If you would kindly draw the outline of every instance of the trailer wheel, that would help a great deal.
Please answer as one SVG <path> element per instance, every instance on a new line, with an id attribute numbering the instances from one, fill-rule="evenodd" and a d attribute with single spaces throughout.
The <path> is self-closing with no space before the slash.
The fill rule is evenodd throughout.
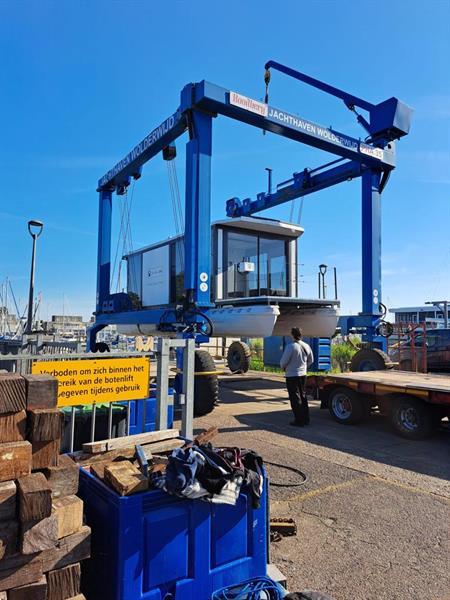
<path id="1" fill-rule="evenodd" d="M 366 409 L 363 398 L 356 392 L 346 387 L 338 387 L 330 392 L 328 399 L 328 404 L 329 412 L 336 421 L 342 424 L 355 424 L 364 419 L 368 412 Z"/>
<path id="2" fill-rule="evenodd" d="M 351 364 L 351 372 L 362 371 L 384 370 L 392 367 L 393 365 L 388 355 L 380 349 L 361 349 L 352 357 Z"/>
<path id="3" fill-rule="evenodd" d="M 241 341 L 234 341 L 230 346 L 227 353 L 227 361 L 229 369 L 234 373 L 247 373 L 250 367 L 251 353 L 249 346 L 245 343 Z"/>
<path id="4" fill-rule="evenodd" d="M 218 401 L 219 392 L 218 391 L 218 378 L 214 373 L 209 375 L 201 375 L 195 376 L 194 389 L 194 416 L 202 416 L 208 414 L 213 410 Z M 202 350 L 195 350 L 195 364 L 194 368 L 196 373 L 210 373 L 216 371 L 216 366 L 209 352 Z"/>
<path id="5" fill-rule="evenodd" d="M 390 412 L 390 417 L 391 423 L 398 434 L 408 439 L 416 440 L 424 438 L 430 435 L 433 429 L 434 423 L 432 408 L 418 398 L 407 395 L 396 397 L 393 401 Z"/>

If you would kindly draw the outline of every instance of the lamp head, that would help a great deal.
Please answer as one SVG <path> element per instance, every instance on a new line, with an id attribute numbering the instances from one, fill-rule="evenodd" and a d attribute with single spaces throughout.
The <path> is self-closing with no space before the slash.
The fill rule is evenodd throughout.
<path id="1" fill-rule="evenodd" d="M 42 232 L 44 226 L 43 222 L 36 220 L 31 220 L 29 221 L 28 222 L 28 228 L 30 235 L 34 238 L 35 238 L 39 237 Z"/>
<path id="2" fill-rule="evenodd" d="M 327 265 L 323 264 L 320 264 L 319 266 L 319 270 L 322 275 L 326 275 L 325 274 L 327 271 Z"/>

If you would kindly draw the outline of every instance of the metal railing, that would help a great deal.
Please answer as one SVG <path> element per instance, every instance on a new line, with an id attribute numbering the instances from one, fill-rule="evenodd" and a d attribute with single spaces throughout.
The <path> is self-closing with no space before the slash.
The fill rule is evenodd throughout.
<path id="1" fill-rule="evenodd" d="M 5 361 L 13 363 L 11 371 L 23 375 L 31 373 L 31 366 L 34 361 L 75 360 L 100 360 L 110 358 L 154 357 L 157 363 L 156 374 L 150 371 L 149 380 L 149 389 L 152 379 L 156 381 L 156 430 L 166 429 L 168 425 L 168 407 L 173 401 L 173 396 L 169 395 L 170 363 L 171 350 L 178 349 L 183 352 L 181 393 L 178 394 L 178 404 L 181 409 L 181 436 L 191 439 L 193 435 L 194 372 L 195 350 L 195 342 L 191 339 L 173 339 L 159 338 L 157 351 L 152 353 L 146 352 L 78 353 L 42 354 L 22 354 L 0 355 L 0 362 Z M 108 403 L 108 413 L 107 438 L 111 439 L 113 431 L 113 415 L 114 409 L 117 405 L 126 406 L 125 436 L 130 433 L 131 402 L 142 402 L 142 432 L 146 427 L 146 398 L 139 400 L 135 399 L 129 400 L 112 401 Z M 70 438 L 68 450 L 74 452 L 76 419 L 78 406 L 70 406 Z M 92 403 L 90 430 L 90 442 L 95 440 L 97 405 Z"/>

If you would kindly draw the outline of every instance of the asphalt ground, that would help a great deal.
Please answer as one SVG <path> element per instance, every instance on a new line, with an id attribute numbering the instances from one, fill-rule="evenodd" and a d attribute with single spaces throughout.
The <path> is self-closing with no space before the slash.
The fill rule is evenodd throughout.
<path id="1" fill-rule="evenodd" d="M 304 485 L 294 486 L 301 478 L 291 471 L 267 465 L 269 476 L 274 483 L 286 483 L 287 487 L 270 487 L 271 516 L 295 518 L 298 534 L 272 543 L 270 560 L 286 575 L 289 591 L 312 589 L 327 593 L 337 600 L 450 600 L 450 431 L 441 431 L 428 440 L 411 442 L 396 436 L 389 428 L 385 419 L 377 414 L 358 426 L 344 426 L 334 422 L 328 412 L 320 409 L 318 401 L 310 401 L 311 425 L 302 429 L 289 426 L 292 415 L 282 379 L 250 378 L 221 378 L 221 403 L 211 414 L 195 420 L 195 429 L 217 426 L 220 432 L 214 444 L 253 448 L 266 460 L 300 469 L 309 477 Z"/>

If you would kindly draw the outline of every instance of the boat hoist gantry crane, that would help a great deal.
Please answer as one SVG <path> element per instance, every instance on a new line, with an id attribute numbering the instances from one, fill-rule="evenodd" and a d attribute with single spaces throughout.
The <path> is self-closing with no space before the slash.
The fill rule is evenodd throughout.
<path id="1" fill-rule="evenodd" d="M 395 141 L 409 133 L 412 110 L 394 96 L 376 105 L 274 61 L 269 61 L 265 66 L 266 98 L 262 102 L 205 81 L 188 84 L 182 89 L 179 108 L 152 131 L 98 181 L 99 207 L 97 289 L 95 321 L 89 332 L 88 348 L 96 350 L 96 334 L 107 325 L 153 324 L 160 333 L 193 337 L 199 342 L 206 341 L 213 333 L 208 313 L 214 309 L 211 299 L 211 224 L 210 220 L 211 188 L 212 128 L 213 119 L 221 115 L 330 153 L 335 159 L 317 168 L 306 168 L 293 174 L 290 180 L 251 199 L 232 198 L 226 202 L 226 214 L 232 219 L 247 217 L 291 200 L 358 177 L 362 179 L 362 310 L 358 315 L 340 318 L 341 331 L 345 334 L 356 330 L 373 349 L 383 349 L 385 340 L 382 336 L 381 251 L 381 194 L 396 163 Z M 112 194 L 124 195 L 131 181 L 141 178 L 143 165 L 161 152 L 165 160 L 171 160 L 176 154 L 174 141 L 185 133 L 189 134 L 186 149 L 184 254 L 184 293 L 181 305 L 143 307 L 126 293 L 110 293 Z M 352 111 L 365 131 L 364 139 L 358 139 L 310 121 L 269 104 L 268 90 L 271 70 L 276 70 L 338 98 Z"/>

